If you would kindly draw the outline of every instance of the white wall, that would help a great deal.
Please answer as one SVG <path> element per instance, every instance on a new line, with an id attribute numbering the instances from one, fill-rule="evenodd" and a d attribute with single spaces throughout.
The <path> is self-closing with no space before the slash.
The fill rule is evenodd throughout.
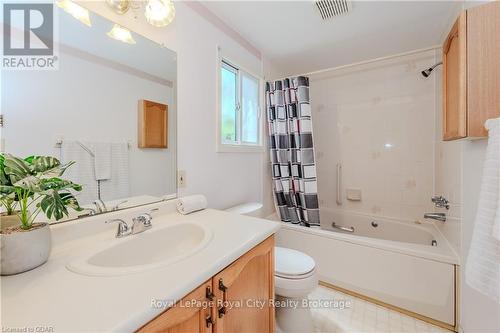
<path id="1" fill-rule="evenodd" d="M 431 211 L 430 199 L 433 193 L 434 145 L 435 81 L 421 77 L 420 70 L 435 64 L 435 56 L 432 50 L 327 72 L 311 76 L 311 100 L 313 111 L 314 137 L 315 141 L 320 205 L 328 207 L 382 216 L 396 217 L 415 220 L 422 219 L 424 212 Z M 342 163 L 342 205 L 336 204 L 336 172 L 335 167 L 338 162 Z M 362 201 L 350 201 L 346 199 L 346 188 L 361 189 Z M 393 147 L 384 147 L 389 143 Z"/>
<path id="2" fill-rule="evenodd" d="M 129 176 L 130 196 L 146 195 L 161 196 L 176 192 L 175 148 L 176 144 L 175 122 L 176 114 L 172 87 L 166 86 L 117 69 L 108 67 L 105 62 L 100 63 L 61 52 L 58 71 L 4 71 L 3 76 L 2 94 L 3 98 L 3 112 L 8 123 L 2 134 L 7 152 L 23 157 L 34 154 L 60 156 L 62 150 L 55 148 L 56 140 L 62 138 L 67 141 L 76 140 L 87 142 L 130 142 L 129 157 Z M 160 102 L 169 105 L 169 149 L 137 149 L 137 103 L 141 98 Z M 107 201 L 119 198 L 113 197 L 102 197 Z M 80 179 L 71 179 L 80 184 Z"/>
<path id="3" fill-rule="evenodd" d="M 463 147 L 462 141 L 443 141 L 442 120 L 442 105 L 443 101 L 442 90 L 442 66 L 439 66 L 433 71 L 432 78 L 435 82 L 436 92 L 436 120 L 435 149 L 435 186 L 434 193 L 445 197 L 450 203 L 450 210 L 435 208 L 433 211 L 447 213 L 447 222 L 435 222 L 450 243 L 457 254 L 460 255 L 461 239 L 462 207 L 462 153 Z M 436 57 L 441 60 L 442 54 L 441 50 L 436 50 Z"/>
<path id="4" fill-rule="evenodd" d="M 262 61 L 238 43 L 190 8 L 186 3 L 175 2 L 176 17 L 172 24 L 164 28 L 155 28 L 146 23 L 142 17 L 136 20 L 127 15 L 119 16 L 110 11 L 103 2 L 85 2 L 84 5 L 94 11 L 176 51 L 178 63 L 177 77 L 178 141 L 178 169 L 186 171 L 186 187 L 179 189 L 180 195 L 202 193 L 207 196 L 210 208 L 225 208 L 245 201 L 260 201 L 263 193 L 263 175 L 265 159 L 263 153 L 215 153 L 216 133 L 216 86 L 217 44 L 221 47 L 222 52 L 242 66 L 256 73 L 262 73 Z"/>

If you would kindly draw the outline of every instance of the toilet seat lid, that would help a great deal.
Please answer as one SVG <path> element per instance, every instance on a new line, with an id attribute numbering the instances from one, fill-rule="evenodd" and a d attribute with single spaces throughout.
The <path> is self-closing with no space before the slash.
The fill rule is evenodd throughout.
<path id="1" fill-rule="evenodd" d="M 315 268 L 315 261 L 311 257 L 306 254 L 299 251 L 287 248 L 279 247 L 275 247 L 275 272 L 276 276 L 294 278 L 311 275 Z"/>

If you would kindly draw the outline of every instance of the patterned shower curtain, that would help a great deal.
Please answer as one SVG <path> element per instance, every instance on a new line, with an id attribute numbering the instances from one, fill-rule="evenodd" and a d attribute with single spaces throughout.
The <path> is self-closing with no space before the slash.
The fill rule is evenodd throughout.
<path id="1" fill-rule="evenodd" d="M 300 76 L 295 78 L 290 78 L 266 83 L 266 104 L 268 119 L 269 140 L 270 156 L 272 168 L 273 187 L 277 211 L 282 221 L 303 225 L 308 227 L 320 225 L 316 172 L 313 143 L 311 109 L 309 101 L 309 81 L 307 77 Z"/>

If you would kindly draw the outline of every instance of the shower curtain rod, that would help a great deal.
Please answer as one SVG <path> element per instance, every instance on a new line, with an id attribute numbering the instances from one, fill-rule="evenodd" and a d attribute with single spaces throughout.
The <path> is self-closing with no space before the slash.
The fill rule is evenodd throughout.
<path id="1" fill-rule="evenodd" d="M 391 59 L 410 55 L 422 52 L 434 50 L 443 48 L 441 45 L 433 45 L 435 46 L 424 48 L 418 49 L 401 53 L 372 59 L 335 67 L 332 67 L 324 69 L 296 75 L 289 75 L 282 78 L 283 79 L 291 77 L 304 76 L 310 76 L 329 72 L 356 66 L 368 64 L 379 61 L 387 60 Z M 280 79 L 276 79 L 275 81 Z"/>

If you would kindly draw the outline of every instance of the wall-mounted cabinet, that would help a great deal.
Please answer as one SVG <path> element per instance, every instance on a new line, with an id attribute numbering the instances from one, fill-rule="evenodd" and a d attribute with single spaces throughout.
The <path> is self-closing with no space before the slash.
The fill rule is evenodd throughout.
<path id="1" fill-rule="evenodd" d="M 484 123 L 487 119 L 500 117 L 500 2 L 495 1 L 487 4 L 475 7 L 461 13 L 456 21 L 443 45 L 443 140 L 453 140 L 467 137 L 474 138 L 487 137 L 488 133 L 484 127 Z"/>
<path id="2" fill-rule="evenodd" d="M 138 104 L 138 148 L 168 148 L 168 105 L 147 100 L 140 100 Z"/>

